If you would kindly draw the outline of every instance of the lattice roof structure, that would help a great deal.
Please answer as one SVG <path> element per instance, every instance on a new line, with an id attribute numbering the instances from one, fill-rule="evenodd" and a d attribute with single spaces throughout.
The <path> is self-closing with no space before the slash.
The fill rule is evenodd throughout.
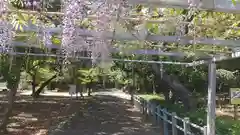
<path id="1" fill-rule="evenodd" d="M 124 41 L 133 41 L 137 40 L 153 42 L 160 42 L 177 43 L 181 45 L 192 44 L 200 44 L 213 46 L 226 46 L 231 48 L 232 55 L 226 54 L 229 56 L 216 55 L 215 58 L 217 60 L 222 60 L 231 58 L 235 58 L 239 56 L 238 49 L 240 45 L 240 40 L 228 40 L 212 38 L 197 37 L 195 38 L 186 35 L 182 36 L 174 35 L 176 36 L 165 36 L 161 34 L 152 34 L 146 29 L 141 29 L 137 34 L 133 35 L 133 32 L 126 31 L 124 32 L 120 30 L 106 32 L 105 36 L 109 39 L 112 39 Z M 217 11 L 231 13 L 238 13 L 240 8 L 238 4 L 234 6 L 231 1 L 229 2 L 218 0 L 219 1 L 209 0 L 204 0 L 198 3 L 197 9 L 200 10 Z M 170 0 L 166 1 L 152 0 L 148 1 L 144 0 L 128 0 L 128 4 L 138 5 L 136 4 L 146 4 L 152 8 L 152 6 L 161 7 L 189 8 L 189 1 L 187 0 L 178 1 Z M 158 49 L 156 50 L 151 50 L 138 50 L 132 51 L 133 54 L 156 55 L 168 56 L 181 57 L 185 56 L 185 54 L 181 52 L 164 52 Z M 164 23 L 176 23 L 169 19 L 165 20 L 156 20 L 144 18 L 123 17 L 119 19 L 126 20 L 135 20 L 135 21 L 139 20 L 144 22 L 157 24 Z M 96 31 L 92 30 L 84 30 L 79 28 L 78 31 L 79 36 L 89 37 L 93 37 L 93 35 L 96 35 Z M 60 12 L 41 12 L 41 13 L 34 11 L 26 11 L 9 11 L 12 12 L 19 12 L 38 15 L 42 14 L 59 15 L 64 15 Z M 24 31 L 38 32 L 38 26 L 33 24 L 29 23 L 29 24 L 23 27 Z M 59 34 L 62 30 L 61 26 L 59 27 L 51 27 L 47 27 L 48 31 L 53 34 Z M 187 63 L 188 66 L 205 63 L 204 61 L 197 61 L 199 62 L 194 61 L 193 63 Z M 20 42 L 14 42 L 14 45 L 19 46 L 29 46 L 28 44 Z M 117 52 L 120 48 L 113 48 L 111 52 Z M 88 16 L 88 18 L 94 19 L 97 16 Z M 59 45 L 53 45 L 52 48 L 59 48 Z M 200 25 L 200 27 L 208 27 L 206 26 Z M 203 59 L 207 58 L 203 55 Z M 190 23 L 188 22 L 180 22 L 183 23 Z M 232 29 L 239 29 L 236 27 Z M 179 24 L 173 24 L 174 26 Z M 208 57 L 211 58 L 212 56 Z M 39 45 L 34 45 L 37 46 Z"/>
<path id="2" fill-rule="evenodd" d="M 191 66 L 207 63 L 209 64 L 209 87 L 208 106 L 209 104 L 208 113 L 208 131 L 207 135 L 215 135 L 215 123 L 214 125 L 215 117 L 215 109 L 216 75 L 216 68 L 215 61 L 239 57 L 240 40 L 228 40 L 213 38 L 198 37 L 183 35 L 178 35 L 168 36 L 161 34 L 154 34 L 149 32 L 145 27 L 146 23 L 163 24 L 167 24 L 172 23 L 174 28 L 178 25 L 186 24 L 190 22 L 181 21 L 181 23 L 175 22 L 177 17 L 171 17 L 168 19 L 163 20 L 151 19 L 147 17 L 128 17 L 124 16 L 119 18 L 122 20 L 138 21 L 142 22 L 142 29 L 138 29 L 137 31 L 123 31 L 122 29 L 118 29 L 114 28 L 114 31 L 105 31 L 104 38 L 117 40 L 118 41 L 139 41 L 139 43 L 151 42 L 158 42 L 177 43 L 181 46 L 188 44 L 196 44 L 214 46 L 220 46 L 227 47 L 231 49 L 228 54 L 222 55 L 222 53 L 215 55 L 211 55 L 207 56 L 207 60 L 200 61 L 186 62 L 177 62 L 157 61 L 135 60 L 127 60 L 111 59 L 118 61 L 141 62 L 163 64 L 177 64 Z M 191 9 L 192 7 L 197 10 L 213 11 L 229 13 L 240 13 L 240 3 L 233 4 L 231 0 L 167 0 L 127 0 L 128 5 L 137 5 L 142 4 L 150 7 L 150 9 L 154 7 L 171 8 Z M 183 57 L 186 55 L 185 52 L 165 52 L 159 49 L 157 50 L 150 50 L 138 49 L 127 52 L 130 54 L 158 55 L 166 56 Z M 44 12 L 12 10 L 6 12 L 20 12 L 28 14 L 41 15 L 57 15 L 61 16 L 65 13 L 53 12 Z M 77 30 L 78 36 L 86 37 L 91 39 L 98 33 L 94 30 L 89 30 L 78 28 Z M 28 55 L 37 56 L 58 57 L 62 57 L 55 54 L 41 54 L 17 52 L 11 52 L 12 55 Z M 57 27 L 53 26 L 44 27 L 49 33 L 58 35 L 62 33 L 62 26 Z M 26 32 L 36 32 L 39 30 L 37 25 L 35 25 L 30 22 L 26 25 L 21 28 Z M 29 44 L 22 42 L 17 41 L 13 42 L 14 46 L 18 46 L 29 47 Z M 122 51 L 117 48 L 112 47 L 110 52 L 115 52 Z M 98 17 L 94 16 L 89 16 L 87 17 L 93 20 Z M 54 45 L 51 47 L 56 49 L 61 48 L 57 45 Z M 92 59 L 89 57 L 76 57 L 82 59 Z M 30 47 L 40 47 L 39 45 L 31 44 Z M 200 27 L 208 27 L 208 26 L 200 23 Z M 231 28 L 232 29 L 240 29 L 239 27 Z M 119 20 L 119 19 L 116 15 L 115 20 Z M 202 57 L 206 60 L 206 55 Z M 17 30 L 21 30 L 18 27 Z"/>

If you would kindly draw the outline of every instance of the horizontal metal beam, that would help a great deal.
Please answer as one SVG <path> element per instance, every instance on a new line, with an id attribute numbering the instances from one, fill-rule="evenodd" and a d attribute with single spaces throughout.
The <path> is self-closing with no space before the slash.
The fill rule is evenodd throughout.
<path id="1" fill-rule="evenodd" d="M 161 24 L 165 23 L 166 24 L 172 24 L 173 26 L 174 27 L 181 24 L 189 24 L 193 22 L 190 22 L 185 21 L 177 22 L 176 19 L 178 19 L 178 16 L 171 16 L 169 17 L 164 17 L 164 19 L 160 18 L 161 19 L 152 19 L 148 17 L 121 17 L 121 20 L 138 21 L 147 22 L 145 23 Z M 36 11 L 22 10 L 11 10 L 8 12 L 18 12 L 28 14 L 39 15 L 43 14 L 50 15 L 64 15 L 63 13 L 59 12 L 40 12 Z M 231 26 L 221 25 L 217 25 L 211 26 L 213 25 L 204 24 L 198 23 L 200 24 L 195 24 L 195 27 L 208 28 L 214 28 L 223 27 L 227 29 L 240 30 L 240 27 Z M 97 16 L 91 15 L 87 16 L 88 19 L 97 19 Z M 117 19 L 114 15 L 112 18 L 113 19 Z"/>
<path id="2" fill-rule="evenodd" d="M 180 65 L 187 65 L 191 63 L 180 62 L 164 61 L 153 61 L 137 60 L 122 59 L 118 59 L 110 58 L 109 60 L 115 61 L 130 62 L 142 63 L 157 64 L 165 64 Z M 48 54 L 44 54 L 30 53 L 14 52 L 11 53 L 8 54 L 11 55 L 23 55 L 32 56 L 47 57 L 63 57 L 61 58 L 67 57 L 62 55 Z M 77 56 L 73 57 L 74 56 L 68 58 L 75 58 L 77 60 L 82 59 L 86 59 L 91 60 L 94 58 L 88 57 L 83 57 Z M 97 60 L 102 60 L 99 58 L 97 58 Z"/>
<path id="3" fill-rule="evenodd" d="M 184 45 L 189 44 L 197 43 L 198 44 L 211 45 L 224 46 L 235 47 L 239 47 L 240 45 L 240 40 L 227 40 L 211 38 L 195 38 L 195 41 L 192 37 L 184 36 L 172 36 L 154 35 L 147 35 L 145 40 L 150 41 L 156 41 L 154 42 L 160 41 L 172 43 L 179 43 Z M 116 31 L 114 35 L 113 32 L 105 32 L 105 37 L 110 39 L 123 40 L 139 40 L 143 38 L 145 36 L 140 34 L 138 35 L 133 35 L 133 33 L 128 32 L 124 32 Z M 95 36 L 97 32 L 93 30 L 84 30 L 79 28 L 78 31 L 78 35 L 81 36 L 90 37 L 94 37 L 94 34 Z M 31 31 L 35 32 L 38 30 L 36 25 L 32 25 L 34 24 L 26 26 L 25 26 L 22 28 L 26 31 Z M 50 32 L 55 33 L 61 33 L 61 28 L 58 27 L 56 28 L 49 27 L 47 30 Z"/>
<path id="4" fill-rule="evenodd" d="M 232 2 L 232 0 L 199 0 L 199 2 L 198 9 L 201 10 L 214 11 L 218 12 L 235 13 L 240 13 L 240 5 L 238 2 L 235 6 Z M 132 5 L 138 5 L 140 4 L 153 7 L 162 8 L 176 8 L 189 9 L 190 4 L 189 1 L 190 0 L 126 0 L 127 4 Z M 50 12 L 52 13 L 47 13 L 50 14 L 59 15 L 63 15 L 63 13 L 57 12 Z M 28 12 L 28 14 L 39 14 L 36 12 Z M 42 14 L 46 14 L 46 12 L 41 12 Z M 13 12 L 15 11 L 11 11 L 9 12 Z M 194 0 L 196 1 L 198 0 Z"/>
<path id="5" fill-rule="evenodd" d="M 178 18 L 175 16 L 169 16 L 164 18 L 166 19 L 152 19 L 147 16 L 135 17 L 130 17 L 120 16 L 121 21 L 122 20 L 137 21 L 142 21 L 150 23 L 165 23 L 163 22 L 168 23 L 173 21 L 171 20 Z M 36 15 L 57 15 L 62 16 L 65 14 L 61 12 L 42 12 L 27 10 L 10 10 L 7 12 L 14 13 L 20 13 Z M 94 20 L 98 18 L 96 15 L 89 15 L 85 18 L 91 19 L 89 20 Z M 186 23 L 187 24 L 191 22 L 186 22 L 182 21 L 184 22 L 179 22 L 179 24 L 184 23 L 184 24 Z M 118 19 L 114 16 L 112 16 L 112 19 Z"/>
<path id="6" fill-rule="evenodd" d="M 238 3 L 235 5 L 233 4 L 231 0 L 195 0 L 194 1 L 199 2 L 198 9 L 199 10 L 203 10 L 220 12 L 231 13 L 240 13 L 240 4 Z M 156 7 L 169 8 L 178 8 L 189 9 L 190 5 L 189 0 L 127 0 L 128 3 L 136 5 L 141 4 L 148 6 Z"/>
<path id="7" fill-rule="evenodd" d="M 238 58 L 240 57 L 240 55 L 233 55 L 236 53 L 233 53 L 231 57 L 224 56 L 220 56 L 216 57 L 218 56 L 209 57 L 209 59 L 207 60 L 203 60 L 195 61 L 188 65 L 186 66 L 188 67 L 199 66 L 200 65 L 209 64 L 209 62 L 212 58 L 214 62 L 218 62 L 222 61 L 229 60 L 233 59 Z"/>
<path id="8" fill-rule="evenodd" d="M 129 55 L 133 54 L 138 55 L 158 55 L 163 56 L 180 57 L 184 57 L 185 55 L 184 53 L 176 52 L 163 52 L 159 50 L 153 49 L 138 49 L 134 50 L 130 50 L 124 51 L 123 52 L 124 54 Z M 15 46 L 24 47 L 34 47 L 38 48 L 41 46 L 31 45 L 27 45 L 26 43 L 20 42 L 15 42 L 17 41 L 13 42 L 14 47 Z M 110 51 L 113 53 L 117 53 L 122 51 L 120 48 L 112 48 Z M 60 49 L 60 46 L 58 45 L 53 45 L 49 48 L 54 49 Z"/>

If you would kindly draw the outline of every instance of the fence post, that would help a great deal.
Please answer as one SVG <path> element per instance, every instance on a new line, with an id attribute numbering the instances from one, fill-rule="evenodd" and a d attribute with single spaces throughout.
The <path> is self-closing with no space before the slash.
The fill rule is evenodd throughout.
<path id="1" fill-rule="evenodd" d="M 204 126 L 204 127 L 203 131 L 204 135 L 207 135 L 207 126 Z"/>
<path id="2" fill-rule="evenodd" d="M 152 105 L 149 101 L 148 104 L 149 116 L 153 115 L 152 114 Z"/>
<path id="3" fill-rule="evenodd" d="M 157 105 L 155 103 L 153 106 L 153 115 L 155 123 L 157 124 Z"/>
<path id="4" fill-rule="evenodd" d="M 160 124 L 161 118 L 161 106 L 159 104 L 157 107 L 157 123 Z"/>
<path id="5" fill-rule="evenodd" d="M 148 116 L 148 110 L 149 112 L 148 107 L 148 101 L 145 101 L 145 116 Z"/>
<path id="6" fill-rule="evenodd" d="M 172 135 L 177 135 L 176 124 L 177 126 L 176 113 L 177 112 L 173 112 L 172 115 Z"/>
<path id="7" fill-rule="evenodd" d="M 145 107 L 146 103 L 145 102 L 147 101 L 143 100 L 142 106 L 143 110 L 143 114 L 147 113 L 146 112 L 146 105 Z"/>
<path id="8" fill-rule="evenodd" d="M 156 110 L 156 104 L 154 103 L 153 102 L 151 106 L 152 110 L 152 114 L 154 117 L 155 119 L 156 115 L 155 117 L 156 112 L 155 114 Z"/>
<path id="9" fill-rule="evenodd" d="M 150 105 L 148 101 L 146 102 L 147 104 L 147 108 L 146 106 L 147 110 L 147 116 L 149 116 L 150 112 L 150 108 L 149 110 L 150 106 Z"/>
<path id="10" fill-rule="evenodd" d="M 184 135 L 188 135 L 189 129 L 189 121 L 190 121 L 188 117 L 185 117 L 184 120 L 184 126 L 183 124 L 184 128 Z"/>
<path id="11" fill-rule="evenodd" d="M 154 102 L 151 106 L 151 111 L 152 109 L 151 113 L 152 111 L 152 116 L 156 117 L 155 116 L 155 106 Z"/>
<path id="12" fill-rule="evenodd" d="M 146 100 L 145 105 L 146 103 L 145 107 L 146 111 L 146 115 L 148 115 L 148 102 Z"/>
<path id="13" fill-rule="evenodd" d="M 164 135 L 168 135 L 169 131 L 168 130 L 168 124 L 167 120 L 168 120 L 166 112 L 168 111 L 164 108 L 163 111 L 163 125 L 164 131 Z"/>
<path id="14" fill-rule="evenodd" d="M 141 99 L 143 98 L 139 98 L 140 104 L 140 108 L 143 115 L 144 113 L 144 100 Z"/>

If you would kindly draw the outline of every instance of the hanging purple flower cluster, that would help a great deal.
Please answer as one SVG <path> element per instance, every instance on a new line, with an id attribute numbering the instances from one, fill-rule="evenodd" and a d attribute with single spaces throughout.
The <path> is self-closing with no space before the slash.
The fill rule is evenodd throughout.
<path id="1" fill-rule="evenodd" d="M 0 53 L 5 53 L 7 49 L 6 47 L 0 46 Z"/>
<path id="2" fill-rule="evenodd" d="M 2 53 L 7 51 L 11 47 L 12 41 L 12 28 L 8 21 L 4 20 L 6 19 L 1 19 L 0 22 L 0 52 Z M 7 0 L 0 0 L 0 16 L 2 16 L 4 12 L 6 12 L 8 9 L 8 4 Z"/>
<path id="3" fill-rule="evenodd" d="M 113 16 L 119 16 L 116 14 L 120 14 L 117 12 L 121 10 L 124 8 L 124 0 L 109 0 L 109 1 L 104 3 L 98 11 L 96 12 L 97 18 L 95 26 L 97 32 L 96 34 L 93 42 L 92 53 L 91 57 L 92 57 L 94 62 L 99 56 L 100 58 L 103 62 L 107 62 L 109 57 L 110 57 L 110 51 L 111 39 L 106 39 L 105 37 L 106 31 L 110 31 L 114 29 L 114 28 L 111 27 L 112 17 Z"/>
<path id="4" fill-rule="evenodd" d="M 8 22 L 3 20 L 1 20 L 0 23 L 0 45 L 3 46 L 11 45 L 11 40 L 12 34 L 10 26 Z"/>
<path id="5" fill-rule="evenodd" d="M 48 28 L 42 21 L 38 20 L 37 20 L 36 24 L 38 29 L 37 31 L 37 35 L 38 39 L 42 40 L 43 43 L 46 48 L 51 49 L 52 49 L 52 34 L 48 29 Z"/>
<path id="6" fill-rule="evenodd" d="M 106 31 L 110 31 L 114 29 L 111 27 L 112 17 L 115 15 L 119 8 L 124 8 L 120 5 L 124 3 L 123 1 L 125 0 L 117 0 L 99 1 L 95 1 L 94 5 L 101 5 L 94 14 L 98 17 L 95 21 L 94 26 L 96 30 L 96 32 L 93 36 L 93 40 L 89 43 L 86 38 L 85 38 L 78 34 L 80 31 L 83 32 L 85 31 L 83 29 L 79 31 L 79 30 L 79 26 L 78 29 L 75 23 L 75 20 L 80 20 L 80 21 L 87 17 L 88 13 L 86 7 L 87 0 L 67 0 L 64 4 L 64 17 L 63 22 L 62 43 L 62 47 L 64 51 L 63 53 L 67 55 L 67 56 L 74 53 L 73 52 L 84 50 L 90 51 L 91 52 L 91 56 L 94 62 L 96 62 L 96 59 L 100 57 L 102 60 L 106 60 L 110 55 L 110 50 L 109 50 L 112 39 L 106 39 Z M 96 10 L 96 6 L 92 6 L 92 9 L 90 6 L 90 10 Z"/>
<path id="7" fill-rule="evenodd" d="M 106 60 L 107 59 L 109 55 L 109 51 L 108 47 L 109 47 L 111 41 L 109 39 L 105 39 L 104 35 L 106 30 L 110 31 L 111 14 L 113 9 L 111 9 L 111 5 L 107 3 L 106 3 L 97 11 L 96 16 L 97 14 L 97 19 L 95 25 L 96 31 L 97 31 L 94 39 L 92 48 L 92 52 L 91 56 L 93 60 L 94 63 L 98 57 L 101 57 L 102 60 Z"/>
<path id="8" fill-rule="evenodd" d="M 32 9 L 40 9 L 41 7 L 41 1 L 39 0 L 24 0 L 24 4 L 25 8 Z"/>
<path id="9" fill-rule="evenodd" d="M 0 15 L 1 17 L 3 13 L 7 11 L 8 7 L 7 8 L 8 0 L 0 0 Z"/>
<path id="10" fill-rule="evenodd" d="M 84 39 L 83 37 L 78 37 L 77 34 L 77 28 L 75 22 L 77 20 L 83 20 L 87 15 L 87 10 L 85 9 L 84 2 L 85 4 L 86 0 L 65 0 L 64 5 L 64 10 L 63 8 L 64 14 L 63 22 L 62 41 L 62 47 L 64 52 L 67 56 L 73 54 L 74 52 L 82 50 L 84 47 L 88 46 L 88 45 Z"/>
<path id="11" fill-rule="evenodd" d="M 48 31 L 45 29 L 45 31 L 43 31 L 43 43 L 45 44 L 45 48 L 46 47 L 49 49 L 53 48 L 52 47 L 52 39 L 51 41 L 52 37 L 52 34 Z"/>

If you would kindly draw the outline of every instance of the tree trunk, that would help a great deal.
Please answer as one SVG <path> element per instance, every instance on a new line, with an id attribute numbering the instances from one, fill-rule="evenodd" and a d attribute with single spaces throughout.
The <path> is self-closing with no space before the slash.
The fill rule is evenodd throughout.
<path id="1" fill-rule="evenodd" d="M 91 96 L 91 86 L 92 85 L 88 84 L 87 85 L 88 96 Z"/>
<path id="2" fill-rule="evenodd" d="M 32 76 L 32 94 L 30 95 L 34 95 L 34 94 L 36 90 L 36 76 L 35 72 Z"/>
<path id="3" fill-rule="evenodd" d="M 8 104 L 7 109 L 5 112 L 5 113 L 4 117 L 0 126 L 0 134 L 8 134 L 3 132 L 7 132 L 7 126 L 9 118 L 10 117 L 12 112 L 15 99 L 17 91 L 19 85 L 21 69 L 23 62 L 23 61 L 22 57 L 12 56 L 8 56 L 6 57 L 1 57 L 1 62 L 4 62 L 4 64 L 2 63 L 3 64 L 1 68 L 1 72 L 4 73 L 4 80 L 5 78 L 7 83 L 7 87 L 10 91 L 8 93 Z M 9 62 L 11 63 L 8 63 Z"/>
<path id="4" fill-rule="evenodd" d="M 7 128 L 8 121 L 11 115 L 13 108 L 14 103 L 17 90 L 17 87 L 15 87 L 11 89 L 10 90 L 8 94 L 8 104 L 6 112 L 5 112 L 3 120 L 1 125 L 0 126 L 0 131 L 5 134 L 6 134 L 7 130 L 6 128 Z"/>
<path id="5" fill-rule="evenodd" d="M 170 100 L 172 104 L 175 104 L 178 100 L 178 98 L 174 92 L 172 92 L 172 95 Z"/>
<path id="6" fill-rule="evenodd" d="M 78 83 L 74 83 L 76 84 L 76 97 L 78 100 L 78 95 L 80 92 L 80 87 Z"/>
<path id="7" fill-rule="evenodd" d="M 43 83 L 41 85 L 36 91 L 33 95 L 34 98 L 38 98 L 40 95 L 40 94 L 45 87 L 54 79 L 58 76 L 56 74 Z"/>
<path id="8" fill-rule="evenodd" d="M 80 88 L 80 96 L 83 97 L 83 92 L 85 88 L 86 87 L 82 84 Z"/>
<path id="9" fill-rule="evenodd" d="M 91 96 L 91 88 L 88 88 L 88 96 Z"/>
<path id="10" fill-rule="evenodd" d="M 88 96 L 92 96 L 91 95 L 92 84 L 90 83 L 85 86 L 87 86 Z"/>
<path id="11" fill-rule="evenodd" d="M 194 109 L 195 107 L 195 102 L 193 98 L 192 97 L 191 92 L 178 81 L 176 77 L 172 75 L 172 76 L 169 75 L 165 73 L 163 73 L 163 81 L 169 85 L 174 93 L 175 94 L 179 97 L 184 105 L 184 106 L 186 109 L 187 110 Z M 156 72 L 159 77 L 160 77 L 161 74 L 159 70 L 158 65 L 154 64 L 152 64 L 152 67 L 155 72 Z"/>
<path id="12" fill-rule="evenodd" d="M 169 92 L 169 90 L 163 92 L 164 97 L 167 102 L 170 101 Z"/>

